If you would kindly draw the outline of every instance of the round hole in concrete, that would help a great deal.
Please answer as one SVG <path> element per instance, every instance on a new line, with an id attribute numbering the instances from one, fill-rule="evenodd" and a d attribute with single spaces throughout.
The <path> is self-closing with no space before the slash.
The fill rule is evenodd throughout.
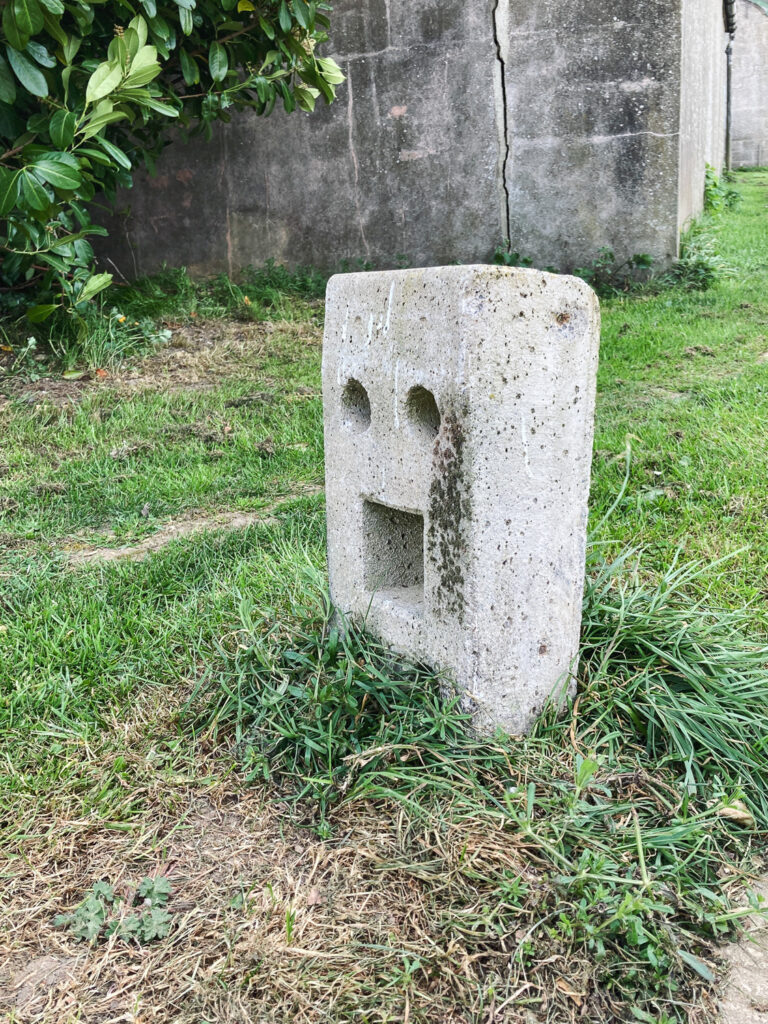
<path id="1" fill-rule="evenodd" d="M 436 437 L 440 427 L 441 417 L 437 403 L 433 394 L 427 389 L 421 386 L 415 386 L 409 390 L 406 399 L 406 411 L 410 425 L 419 436 L 428 441 L 432 441 Z"/>
<path id="2" fill-rule="evenodd" d="M 350 378 L 347 382 L 342 393 L 341 401 L 344 426 L 355 432 L 364 432 L 371 424 L 371 410 L 369 396 L 363 385 L 356 379 Z"/>

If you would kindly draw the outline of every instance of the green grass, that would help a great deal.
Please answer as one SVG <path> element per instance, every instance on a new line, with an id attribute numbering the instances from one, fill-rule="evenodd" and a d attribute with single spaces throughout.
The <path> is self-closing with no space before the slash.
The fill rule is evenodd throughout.
<path id="1" fill-rule="evenodd" d="M 103 388 L 57 408 L 44 400 L 31 411 L 26 397 L 12 397 L 3 418 L 5 474 L 0 481 L 0 532 L 10 538 L 50 540 L 81 530 L 110 530 L 123 539 L 144 535 L 168 517 L 192 508 L 256 509 L 300 483 L 322 481 L 322 412 L 317 380 L 319 341 L 287 328 L 271 336 L 267 353 L 247 353 L 228 367 L 229 373 L 208 389 L 163 390 L 161 381 L 147 380 L 147 389 L 133 397 Z"/>
<path id="2" fill-rule="evenodd" d="M 615 1012 L 684 1019 L 697 998 L 696 979 L 714 980 L 706 961 L 710 942 L 727 933 L 746 911 L 733 898 L 730 871 L 750 862 L 751 819 L 741 797 L 746 797 L 763 831 L 768 825 L 768 760 L 763 750 L 768 697 L 767 648 L 749 643 L 741 616 L 723 619 L 685 598 L 686 573 L 672 570 L 656 587 L 635 585 L 616 591 L 617 575 L 604 567 L 586 593 L 582 709 L 564 719 L 549 710 L 525 740 L 475 741 L 456 700 L 418 667 L 394 663 L 390 655 L 353 627 L 341 637 L 317 595 L 303 623 L 285 622 L 248 602 L 242 607 L 237 639 L 190 699 L 199 723 L 219 737 L 234 735 L 238 757 L 250 780 L 267 779 L 292 809 L 325 836 L 333 835 L 335 805 L 374 801 L 401 806 L 408 818 L 446 843 L 454 827 L 500 828 L 527 865 L 516 878 L 469 863 L 449 880 L 415 849 L 409 850 L 408 869 L 431 890 L 445 916 L 433 926 L 432 943 L 446 949 L 460 934 L 471 955 L 506 949 L 505 937 L 530 930 L 530 938 L 517 944 L 509 968 L 516 982 L 552 958 L 587 961 L 592 1010 L 599 1011 L 600 988 Z M 489 899 L 482 911 L 461 893 L 462 883 Z"/>
<path id="3" fill-rule="evenodd" d="M 14 833 L 32 830 L 42 807 L 79 805 L 83 813 L 96 812 L 112 821 L 140 814 L 118 781 L 120 773 L 105 772 L 101 759 L 105 747 L 113 751 L 110 762 L 126 753 L 108 727 L 135 710 L 136 700 L 157 700 L 158 688 L 170 688 L 174 697 L 194 687 L 208 667 L 219 660 L 221 639 L 238 619 L 241 603 L 258 594 L 261 601 L 271 598 L 285 615 L 304 580 L 296 566 L 322 562 L 323 525 L 317 499 L 303 499 L 276 514 L 277 524 L 252 527 L 241 531 L 213 533 L 171 545 L 144 562 L 89 567 L 73 572 L 57 557 L 9 553 L 0 568 L 0 679 L 3 683 L 0 719 L 3 730 L 3 749 L 9 768 L 0 796 L 0 820 Z M 179 750 L 176 736 L 164 736 L 159 750 Z"/>
<path id="4" fill-rule="evenodd" d="M 413 1021 L 443 1021 L 458 1005 L 471 1021 L 485 1020 L 498 992 L 512 993 L 539 970 L 583 982 L 590 1019 L 684 1020 L 709 999 L 711 946 L 743 914 L 733 879 L 752 866 L 768 825 L 766 636 L 768 540 L 768 357 L 768 173 L 737 176 L 744 202 L 707 225 L 732 272 L 705 292 L 668 288 L 605 300 L 592 495 L 590 584 L 586 599 L 580 697 L 564 720 L 549 712 L 525 741 L 474 742 L 459 711 L 421 668 L 398 665 L 365 636 L 336 637 L 324 606 L 324 523 L 321 498 L 290 499 L 266 524 L 176 541 L 141 563 L 98 563 L 72 570 L 63 545 L 113 544 L 135 539 L 190 511 L 255 510 L 322 478 L 318 278 L 286 278 L 274 267 L 236 287 L 224 280 L 198 286 L 176 271 L 107 297 L 127 316 L 187 325 L 199 342 L 218 338 L 223 351 L 172 375 L 173 349 L 95 383 L 0 378 L 0 729 L 5 778 L 0 797 L 3 850 L 11 857 L 86 818 L 131 831 L 151 812 L 151 778 L 206 785 L 211 770 L 222 777 L 237 766 L 232 789 L 265 781 L 290 816 L 334 841 L 342 808 L 374 808 L 386 828 L 398 814 L 401 849 L 383 877 L 409 876 L 429 910 L 429 933 L 413 976 Z M 479 989 L 456 971 L 453 1004 L 429 1009 L 430 971 L 446 971 L 456 941 L 487 970 Z M 500 835 L 522 865 L 518 873 L 503 872 L 463 855 L 460 836 L 468 829 Z M 401 981 L 374 1010 L 352 986 L 348 1007 L 332 1020 L 403 1019 Z M 420 834 L 455 847 L 448 875 L 417 843 Z M 574 1002 L 561 993 L 549 1006 L 552 1019 L 567 1019 Z M 220 750 L 215 766 L 200 767 L 201 750 Z M 491 966 L 501 958 L 509 969 L 502 979 Z M 255 331 L 242 346 L 235 333 Z"/>
<path id="5" fill-rule="evenodd" d="M 768 202 L 768 182 L 764 175 L 752 174 L 737 177 L 745 201 L 709 224 L 723 258 L 737 271 L 705 292 L 677 290 L 608 300 L 604 304 L 592 498 L 593 522 L 613 503 L 625 472 L 625 446 L 632 446 L 630 486 L 599 537 L 644 547 L 653 567 L 662 568 L 679 546 L 686 558 L 711 560 L 747 548 L 714 585 L 717 598 L 730 605 L 753 603 L 763 617 L 766 608 L 765 567 L 768 562 L 768 451 L 764 430 L 768 409 L 768 351 L 768 250 L 765 227 Z"/>

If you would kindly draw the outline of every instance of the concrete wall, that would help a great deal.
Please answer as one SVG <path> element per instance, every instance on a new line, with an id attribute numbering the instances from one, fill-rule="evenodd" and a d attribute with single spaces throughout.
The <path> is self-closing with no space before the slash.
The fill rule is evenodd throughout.
<path id="1" fill-rule="evenodd" d="M 270 258 L 334 268 L 340 259 L 367 260 L 380 267 L 396 265 L 400 254 L 413 266 L 489 260 L 495 246 L 509 236 L 513 248 L 540 264 L 569 268 L 592 259 L 603 245 L 611 246 L 620 258 L 646 251 L 662 261 L 676 254 L 678 224 L 694 211 L 705 159 L 718 162 L 708 138 L 718 135 L 710 123 L 721 115 L 710 102 L 719 89 L 697 93 L 706 99 L 697 121 L 686 114 L 685 161 L 680 160 L 681 97 L 693 105 L 699 86 L 681 89 L 681 75 L 711 75 L 717 39 L 723 33 L 720 0 L 429 0 L 335 0 L 330 50 L 349 76 L 333 106 L 308 115 L 241 116 L 217 131 L 212 145 L 173 143 L 162 157 L 157 178 L 138 175 L 134 191 L 120 196 L 117 209 L 132 211 L 112 220 L 108 254 L 126 276 L 151 271 L 164 262 L 187 265 L 194 273 L 229 271 Z M 689 11 L 706 4 L 706 17 L 692 18 Z M 681 214 L 677 196 L 690 195 Z"/>
<path id="2" fill-rule="evenodd" d="M 705 166 L 707 162 L 719 170 L 723 167 L 725 152 L 726 60 L 725 50 L 728 42 L 723 15 L 722 0 L 682 0 L 682 64 L 680 110 L 680 159 L 678 225 L 682 231 L 703 209 Z"/>
<path id="3" fill-rule="evenodd" d="M 733 112 L 732 161 L 734 167 L 768 165 L 768 3 L 760 5 L 748 0 L 737 0 L 737 32 L 734 42 L 733 67 Z"/>
<path id="4" fill-rule="evenodd" d="M 512 247 L 532 256 L 538 265 L 552 264 L 570 267 L 593 258 L 602 246 L 610 246 L 620 259 L 644 251 L 662 260 L 677 254 L 676 207 L 681 29 L 678 4 L 669 0 L 605 0 L 565 3 L 560 0 L 510 0 L 507 53 L 505 57 L 510 154 L 506 178 L 509 197 Z"/>
<path id="5" fill-rule="evenodd" d="M 505 236 L 497 127 L 497 59 L 492 37 L 492 0 L 335 0 L 330 48 L 348 76 L 331 108 L 320 104 L 313 115 L 277 111 L 268 119 L 244 114 L 216 132 L 213 144 L 172 145 L 163 156 L 156 179 L 139 174 L 133 193 L 120 196 L 120 207 L 131 205 L 132 215 L 118 230 L 121 240 L 111 253 L 127 275 L 154 269 L 164 261 L 186 264 L 194 272 L 231 271 L 269 258 L 332 267 L 342 258 L 369 260 L 380 266 L 394 266 L 400 253 L 413 265 L 486 259 Z"/>

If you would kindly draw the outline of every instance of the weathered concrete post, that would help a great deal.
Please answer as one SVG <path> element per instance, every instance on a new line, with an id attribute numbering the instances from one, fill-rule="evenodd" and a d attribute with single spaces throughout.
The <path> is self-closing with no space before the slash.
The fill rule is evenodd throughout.
<path id="1" fill-rule="evenodd" d="M 323 361 L 329 568 L 332 600 L 340 611 L 366 621 L 368 628 L 396 651 L 444 670 L 466 695 L 480 732 L 525 731 L 553 689 L 567 684 L 576 660 L 580 624 L 600 312 L 594 292 L 579 279 L 527 270 L 485 266 L 450 267 L 336 276 L 328 284 Z"/>

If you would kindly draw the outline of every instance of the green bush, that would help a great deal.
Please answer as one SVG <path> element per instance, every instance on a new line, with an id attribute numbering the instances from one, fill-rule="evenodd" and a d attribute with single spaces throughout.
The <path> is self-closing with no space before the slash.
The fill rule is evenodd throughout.
<path id="1" fill-rule="evenodd" d="M 93 274 L 93 252 L 87 236 L 106 232 L 92 223 L 88 205 L 99 193 L 111 198 L 118 186 L 130 186 L 136 163 L 152 165 L 168 139 L 164 127 L 175 120 L 190 134 L 210 135 L 214 120 L 228 121 L 232 111 L 247 108 L 268 115 L 279 99 L 287 110 L 312 110 L 318 97 L 330 103 L 343 76 L 333 60 L 316 56 L 315 46 L 326 39 L 328 5 L 315 0 L 150 0 L 85 3 L 77 0 L 0 0 L 0 308 L 26 308 L 31 321 L 40 322 L 60 308 L 78 313 L 112 280 L 109 274 Z"/>

